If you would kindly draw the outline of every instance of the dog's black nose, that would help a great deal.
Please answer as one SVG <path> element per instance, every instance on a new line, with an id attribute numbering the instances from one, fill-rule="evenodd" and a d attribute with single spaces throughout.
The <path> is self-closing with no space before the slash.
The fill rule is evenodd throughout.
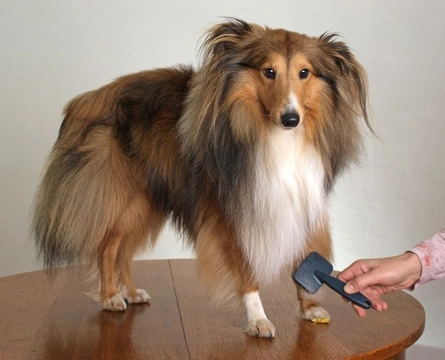
<path id="1" fill-rule="evenodd" d="M 294 112 L 290 113 L 286 113 L 281 116 L 281 121 L 284 127 L 289 128 L 297 127 L 300 121 L 300 117 L 298 113 Z"/>

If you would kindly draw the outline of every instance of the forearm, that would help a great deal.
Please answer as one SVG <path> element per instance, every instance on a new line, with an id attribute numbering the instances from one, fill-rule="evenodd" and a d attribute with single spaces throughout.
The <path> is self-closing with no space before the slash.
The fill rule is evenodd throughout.
<path id="1" fill-rule="evenodd" d="M 414 289 L 432 280 L 443 278 L 445 277 L 445 228 L 432 237 L 424 241 L 410 250 L 418 256 L 422 266 L 422 273 L 420 279 L 414 286 Z"/>

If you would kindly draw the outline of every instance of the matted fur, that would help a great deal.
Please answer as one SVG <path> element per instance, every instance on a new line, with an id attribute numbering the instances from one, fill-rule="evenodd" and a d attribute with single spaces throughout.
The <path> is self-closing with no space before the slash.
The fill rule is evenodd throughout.
<path id="1" fill-rule="evenodd" d="M 101 276 L 101 298 L 106 308 L 114 306 L 112 298 L 124 287 L 133 297 L 137 293 L 130 276 L 130 264 L 134 253 L 149 244 L 153 245 L 165 222 L 171 221 L 197 253 L 197 265 L 201 279 L 218 300 L 257 291 L 259 282 L 275 280 L 282 270 L 290 271 L 313 249 L 330 259 L 331 249 L 327 210 L 328 196 L 338 175 L 352 162 L 357 160 L 361 146 L 359 118 L 363 117 L 368 125 L 366 76 L 363 69 L 344 43 L 331 34 L 315 38 L 279 29 L 275 30 L 237 20 L 232 20 L 211 28 L 204 43 L 202 66 L 196 71 L 189 67 L 181 67 L 148 71 L 125 76 L 97 90 L 80 95 L 67 105 L 63 122 L 35 200 L 33 232 L 39 253 L 48 267 L 75 261 L 86 261 L 97 265 Z M 298 126 L 285 128 L 280 117 L 289 113 L 298 114 L 300 121 Z M 299 290 L 303 311 L 319 305 L 309 295 Z M 275 75 L 265 75 L 271 68 Z M 273 336 L 274 330 L 264 336 Z"/>

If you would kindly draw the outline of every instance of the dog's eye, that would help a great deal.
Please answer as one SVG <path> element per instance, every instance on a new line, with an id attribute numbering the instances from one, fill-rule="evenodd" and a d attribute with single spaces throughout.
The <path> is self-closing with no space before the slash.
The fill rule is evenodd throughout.
<path id="1" fill-rule="evenodd" d="M 305 68 L 306 69 L 302 69 L 299 74 L 299 78 L 302 79 L 306 79 L 309 75 L 310 71 L 309 70 Z"/>
<path id="2" fill-rule="evenodd" d="M 276 73 L 274 69 L 270 68 L 265 68 L 267 69 L 263 70 L 263 74 L 266 75 L 264 76 L 270 79 L 275 79 L 276 75 Z"/>

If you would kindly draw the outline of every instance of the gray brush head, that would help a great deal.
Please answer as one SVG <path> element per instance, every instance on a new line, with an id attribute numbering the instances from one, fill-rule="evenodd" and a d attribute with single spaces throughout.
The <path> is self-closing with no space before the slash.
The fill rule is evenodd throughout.
<path id="1" fill-rule="evenodd" d="M 316 271 L 329 275 L 333 270 L 332 264 L 319 254 L 315 252 L 311 252 L 308 256 L 301 264 L 292 276 L 295 282 L 305 290 L 312 294 L 316 292 L 322 285 L 322 284 L 315 274 L 315 270 Z"/>

